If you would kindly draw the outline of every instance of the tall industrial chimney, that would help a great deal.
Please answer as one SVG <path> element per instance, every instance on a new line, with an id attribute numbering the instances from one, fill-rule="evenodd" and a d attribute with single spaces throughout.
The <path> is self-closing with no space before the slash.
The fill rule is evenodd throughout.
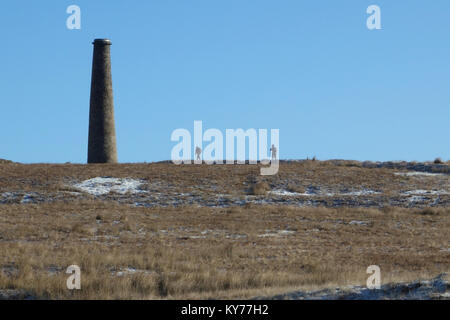
<path id="1" fill-rule="evenodd" d="M 93 43 L 94 46 L 91 83 L 90 104 L 88 150 L 88 163 L 116 163 L 117 159 L 116 138 L 114 116 L 114 109 L 112 83 L 110 49 L 111 41 L 107 39 L 95 39 Z"/>

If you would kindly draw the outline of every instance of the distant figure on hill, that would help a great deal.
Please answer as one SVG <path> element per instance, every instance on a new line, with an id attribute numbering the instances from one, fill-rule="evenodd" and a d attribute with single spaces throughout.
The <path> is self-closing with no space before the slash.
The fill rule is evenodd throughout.
<path id="1" fill-rule="evenodd" d="M 202 152 L 201 148 L 197 146 L 195 150 L 196 158 L 197 160 L 201 160 L 200 155 L 201 157 L 201 152 Z"/>
<path id="2" fill-rule="evenodd" d="M 273 143 L 272 146 L 270 150 L 272 154 L 272 159 L 276 159 L 277 149 Z"/>

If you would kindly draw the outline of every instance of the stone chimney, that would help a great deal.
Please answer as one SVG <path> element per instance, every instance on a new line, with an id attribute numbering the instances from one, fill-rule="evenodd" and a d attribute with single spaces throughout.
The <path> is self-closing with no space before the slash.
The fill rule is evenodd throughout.
<path id="1" fill-rule="evenodd" d="M 88 163 L 117 163 L 116 135 L 115 130 L 114 109 L 112 83 L 110 49 L 111 41 L 107 39 L 95 39 L 93 43 L 94 46 L 91 83 L 90 104 L 89 127 L 88 150 Z"/>

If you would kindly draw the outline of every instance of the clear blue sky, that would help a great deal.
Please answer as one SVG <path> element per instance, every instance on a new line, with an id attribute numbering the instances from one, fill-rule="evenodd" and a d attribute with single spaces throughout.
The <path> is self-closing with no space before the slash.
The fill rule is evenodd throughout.
<path id="1" fill-rule="evenodd" d="M 315 1 L 285 0 L 185 0 L 132 1 L 80 0 L 27 1 L 3 1 L 0 5 L 0 107 L 0 157 L 22 162 L 86 162 L 92 49 L 93 38 L 110 38 L 112 42 L 112 66 L 119 162 L 138 162 L 170 159 L 170 152 L 175 143 L 170 141 L 171 132 L 179 127 L 193 131 L 193 120 L 202 120 L 205 129 L 254 128 L 280 129 L 280 158 L 304 158 L 316 155 L 320 160 L 334 158 L 364 160 L 431 160 L 439 156 L 446 160 L 450 157 L 450 1 L 446 0 L 371 0 Z M 381 6 L 382 30 L 369 31 L 366 27 L 366 8 L 372 3 Z M 68 30 L 66 9 L 71 3 L 81 7 L 81 30 Z"/>

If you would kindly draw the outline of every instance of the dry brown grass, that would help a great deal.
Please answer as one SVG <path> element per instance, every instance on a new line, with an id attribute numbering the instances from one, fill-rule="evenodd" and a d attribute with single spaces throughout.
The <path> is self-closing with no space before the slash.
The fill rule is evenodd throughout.
<path id="1" fill-rule="evenodd" d="M 444 189 L 449 188 L 449 181 L 448 176 L 441 178 L 440 182 L 435 179 L 394 175 L 397 170 L 382 168 L 364 169 L 359 161 L 307 161 L 299 163 L 281 163 L 279 173 L 273 176 L 265 176 L 256 181 L 254 177 L 259 177 L 260 165 L 176 165 L 168 163 L 108 164 L 93 164 L 89 165 L 67 164 L 36 164 L 30 165 L 15 163 L 6 163 L 0 164 L 0 192 L 7 191 L 18 191 L 27 192 L 32 191 L 46 193 L 66 193 L 77 190 L 70 186 L 75 182 L 101 176 L 111 176 L 121 178 L 130 178 L 143 179 L 150 182 L 163 182 L 168 185 L 171 191 L 182 193 L 216 193 L 218 189 L 222 193 L 234 195 L 247 195 L 253 183 L 259 183 L 266 188 L 283 181 L 290 181 L 289 188 L 298 192 L 305 190 L 309 187 L 324 185 L 341 190 L 366 188 L 379 191 L 387 194 L 401 190 L 407 187 L 411 189 Z M 143 185 L 143 189 L 153 192 L 152 185 Z"/>
<path id="2" fill-rule="evenodd" d="M 425 178 L 394 175 L 392 169 L 364 169 L 359 162 L 341 161 L 339 165 L 320 161 L 307 161 L 300 163 L 282 163 L 278 176 L 259 177 L 259 166 L 241 165 L 202 165 L 176 166 L 168 163 L 99 165 L 47 164 L 28 165 L 13 163 L 0 163 L 0 192 L 40 192 L 54 199 L 54 203 L 20 204 L 20 197 L 9 204 L 0 204 L 0 288 L 24 289 L 42 298 L 81 299 L 101 299 L 245 298 L 270 295 L 298 289 L 314 289 L 338 285 L 366 283 L 366 267 L 374 263 L 381 267 L 383 283 L 428 278 L 450 270 L 449 254 L 450 208 L 444 207 L 407 209 L 391 207 L 386 199 L 397 195 L 399 190 L 426 189 L 448 189 L 448 176 Z M 193 206 L 160 208 L 136 207 L 113 200 L 121 196 L 111 193 L 105 202 L 88 195 L 71 195 L 73 183 L 99 176 L 145 179 L 148 183 L 141 187 L 152 194 L 160 190 L 156 184 L 161 183 L 164 189 L 175 194 L 214 195 L 220 192 L 243 198 L 249 193 L 263 196 L 276 185 L 282 185 L 289 191 L 303 193 L 309 188 L 328 186 L 338 190 L 369 189 L 383 192 L 377 199 L 384 207 L 380 209 L 353 209 L 344 207 L 336 209 L 257 205 L 252 203 L 226 208 L 210 208 Z M 72 264 L 80 265 L 82 272 L 82 291 L 67 291 L 65 269 Z M 126 274 L 127 267 L 138 271 Z M 355 221 L 364 221 L 362 225 L 349 223 Z M 119 271 L 125 272 L 124 276 L 116 276 Z M 325 202 L 333 199 L 317 197 Z"/>
<path id="3" fill-rule="evenodd" d="M 301 208 L 251 205 L 247 207 L 213 208 L 186 207 L 182 208 L 139 208 L 94 200 L 34 205 L 0 205 L 0 288 L 24 289 L 44 298 L 77 299 L 103 299 L 244 298 L 279 293 L 302 288 L 318 288 L 347 284 L 365 284 L 367 266 L 374 264 L 381 266 L 383 282 L 429 278 L 449 270 L 448 235 L 450 228 L 450 209 L 443 208 L 425 213 L 417 209 L 386 208 L 382 211 L 373 209 L 349 209 Z M 71 264 L 80 265 L 82 272 L 82 291 L 68 291 L 65 286 L 67 276 L 63 271 Z M 120 276 L 112 273 L 131 268 L 142 271 Z M 353 220 L 364 221 L 365 225 L 349 224 Z"/>

